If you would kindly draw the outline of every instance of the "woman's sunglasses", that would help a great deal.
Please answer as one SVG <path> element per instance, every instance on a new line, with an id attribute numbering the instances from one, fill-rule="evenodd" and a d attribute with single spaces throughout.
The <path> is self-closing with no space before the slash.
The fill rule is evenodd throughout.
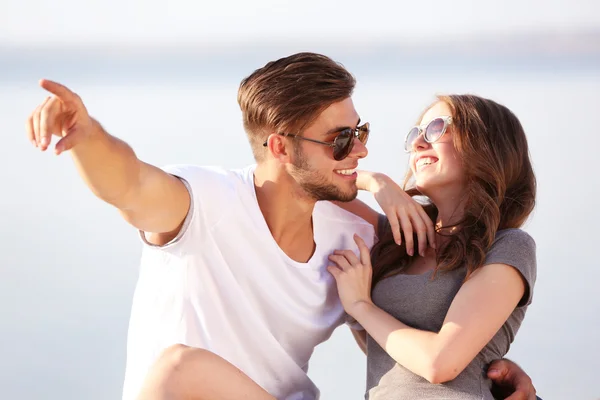
<path id="1" fill-rule="evenodd" d="M 434 143 L 442 137 L 446 131 L 448 126 L 452 123 L 452 116 L 442 116 L 433 119 L 428 124 L 414 127 L 409 131 L 406 137 L 404 146 L 405 152 L 411 152 L 413 148 L 413 144 L 422 132 L 427 143 Z"/>
<path id="2" fill-rule="evenodd" d="M 349 155 L 353 148 L 355 137 L 364 145 L 367 143 L 370 132 L 370 125 L 368 122 L 354 129 L 352 128 L 348 128 L 341 131 L 339 133 L 332 142 L 324 142 L 308 138 L 298 135 L 287 134 L 279 133 L 283 136 L 296 138 L 324 145 L 328 146 L 333 148 L 333 157 L 336 161 L 340 161 L 344 159 Z M 267 141 L 265 141 L 263 146 L 267 147 Z"/>

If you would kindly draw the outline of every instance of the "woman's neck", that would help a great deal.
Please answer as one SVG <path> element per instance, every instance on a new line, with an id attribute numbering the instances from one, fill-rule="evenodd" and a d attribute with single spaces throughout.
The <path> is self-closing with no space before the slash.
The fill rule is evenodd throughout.
<path id="1" fill-rule="evenodd" d="M 456 224 L 461 221 L 464 215 L 466 196 L 463 195 L 459 198 L 447 200 L 447 199 L 434 203 L 438 211 L 438 213 L 435 226 L 437 231 L 441 233 L 454 233 L 457 228 Z"/>

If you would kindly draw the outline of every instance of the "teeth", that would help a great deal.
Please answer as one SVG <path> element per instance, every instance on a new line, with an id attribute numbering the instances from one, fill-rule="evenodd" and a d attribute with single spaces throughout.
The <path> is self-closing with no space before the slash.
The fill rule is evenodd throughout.
<path id="1" fill-rule="evenodd" d="M 437 159 L 430 157 L 424 157 L 420 159 L 419 159 L 417 163 L 417 166 L 430 165 L 436 162 L 437 160 Z"/>
<path id="2" fill-rule="evenodd" d="M 353 169 L 347 169 L 345 170 L 337 170 L 334 172 L 344 175 L 351 175 L 356 171 Z"/>

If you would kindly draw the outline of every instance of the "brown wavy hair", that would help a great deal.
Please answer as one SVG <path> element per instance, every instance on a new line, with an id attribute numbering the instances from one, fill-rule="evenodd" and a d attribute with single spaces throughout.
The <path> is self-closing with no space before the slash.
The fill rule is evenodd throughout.
<path id="1" fill-rule="evenodd" d="M 482 266 L 498 230 L 521 227 L 535 207 L 536 181 L 530 158 L 526 137 L 520 121 L 508 108 L 491 100 L 472 95 L 441 95 L 427 110 L 436 103 L 443 102 L 449 106 L 452 112 L 453 143 L 464 167 L 467 183 L 464 217 L 454 225 L 453 233 L 439 232 L 448 238 L 444 244 L 438 246 L 436 267 L 433 276 L 440 270 L 452 270 L 466 265 L 466 279 L 478 268 Z M 404 245 L 397 245 L 388 226 L 380 236 L 379 241 L 372 249 L 373 280 L 372 288 L 382 279 L 401 272 L 413 258 L 407 254 Z M 430 203 L 423 207 L 434 222 L 437 217 L 437 210 L 434 204 Z M 412 197 L 421 195 L 413 186 L 406 190 Z M 412 176 L 410 168 L 405 180 L 405 189 Z M 416 248 L 417 239 L 416 234 L 414 238 Z"/>

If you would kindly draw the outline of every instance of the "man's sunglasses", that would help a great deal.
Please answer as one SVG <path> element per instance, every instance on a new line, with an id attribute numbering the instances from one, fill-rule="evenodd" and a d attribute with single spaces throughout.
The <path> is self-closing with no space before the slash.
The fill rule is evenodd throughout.
<path id="1" fill-rule="evenodd" d="M 299 135 L 278 133 L 283 136 L 296 138 L 324 145 L 328 146 L 333 148 L 333 157 L 336 161 L 340 161 L 344 159 L 349 155 L 353 148 L 355 137 L 364 145 L 367 143 L 370 132 L 370 125 L 368 122 L 354 129 L 352 128 L 348 128 L 341 131 L 339 133 L 332 142 L 324 142 L 304 137 Z M 264 141 L 263 146 L 267 147 L 267 141 Z"/>
<path id="2" fill-rule="evenodd" d="M 423 133 L 424 139 L 427 143 L 434 143 L 442 137 L 446 131 L 448 126 L 452 123 L 452 116 L 441 116 L 436 118 L 435 118 L 425 125 L 417 126 L 413 127 L 408 133 L 405 140 L 404 148 L 406 152 L 411 152 L 415 140 Z"/>

